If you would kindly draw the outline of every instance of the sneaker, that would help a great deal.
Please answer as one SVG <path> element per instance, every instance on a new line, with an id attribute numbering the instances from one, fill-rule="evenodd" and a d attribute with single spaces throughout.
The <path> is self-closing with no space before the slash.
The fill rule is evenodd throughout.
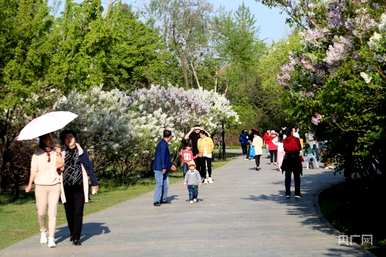
<path id="1" fill-rule="evenodd" d="M 198 201 L 196 197 L 195 199 L 192 200 L 195 202 L 197 202 Z"/>
<path id="2" fill-rule="evenodd" d="M 210 177 L 208 179 L 208 183 L 210 183 L 210 184 L 214 183 L 213 179 Z"/>
<path id="3" fill-rule="evenodd" d="M 41 232 L 40 243 L 41 244 L 47 244 L 48 240 L 46 232 Z"/>
<path id="4" fill-rule="evenodd" d="M 159 202 L 154 202 L 153 204 L 154 206 L 158 207 L 162 204 Z"/>
<path id="5" fill-rule="evenodd" d="M 56 246 L 55 239 L 53 237 L 49 237 L 48 240 L 48 244 L 46 245 L 50 248 L 55 248 Z"/>
<path id="6" fill-rule="evenodd" d="M 192 200 L 190 200 L 190 204 L 193 204 L 195 202 Z"/>
<path id="7" fill-rule="evenodd" d="M 296 194 L 295 197 L 296 198 L 300 199 L 301 197 L 302 199 L 302 195 L 298 194 Z"/>
<path id="8" fill-rule="evenodd" d="M 288 200 L 291 196 L 289 195 L 285 195 L 285 196 Z"/>
<path id="9" fill-rule="evenodd" d="M 209 179 L 204 179 L 204 182 L 202 183 L 206 184 L 209 183 L 208 180 Z"/>

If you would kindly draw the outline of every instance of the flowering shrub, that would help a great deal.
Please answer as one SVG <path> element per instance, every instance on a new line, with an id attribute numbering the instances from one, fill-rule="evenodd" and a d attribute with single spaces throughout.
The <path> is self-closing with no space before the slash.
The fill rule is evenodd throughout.
<path id="1" fill-rule="evenodd" d="M 100 171 L 107 170 L 113 168 L 115 173 L 126 175 L 133 167 L 148 165 L 156 144 L 159 140 L 165 127 L 171 129 L 175 134 L 177 139 L 172 146 L 172 150 L 176 150 L 178 142 L 191 127 L 199 124 L 214 133 L 222 122 L 233 123 L 238 121 L 238 116 L 233 110 L 228 100 L 223 96 L 215 92 L 201 89 L 194 89 L 186 90 L 176 87 L 165 88 L 157 86 L 153 86 L 148 89 L 140 89 L 133 92 L 130 96 L 116 89 L 109 91 L 103 91 L 101 87 L 95 87 L 85 93 L 73 92 L 57 101 L 54 108 L 58 110 L 69 110 L 80 115 L 71 125 L 81 134 L 81 142 L 88 147 Z"/>
<path id="2" fill-rule="evenodd" d="M 351 1 L 329 0 L 308 6 L 309 12 L 313 14 L 307 26 L 300 31 L 303 47 L 298 51 L 290 54 L 288 63 L 283 66 L 277 78 L 278 83 L 287 88 L 293 105 L 289 106 L 294 114 L 294 118 L 302 121 L 303 126 L 317 130 L 320 137 L 329 140 L 329 152 L 334 159 L 340 160 L 339 167 L 344 168 L 347 176 L 376 174 L 385 169 L 385 153 L 382 146 L 385 142 L 385 125 L 386 119 L 384 111 L 386 92 L 386 3 L 377 1 Z M 305 17 L 311 16 L 305 13 Z"/>

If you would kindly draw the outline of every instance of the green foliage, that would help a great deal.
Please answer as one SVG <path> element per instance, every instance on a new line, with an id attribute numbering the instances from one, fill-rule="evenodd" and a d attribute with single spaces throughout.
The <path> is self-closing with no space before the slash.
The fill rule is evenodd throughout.
<path id="1" fill-rule="evenodd" d="M 263 115 L 261 118 L 261 126 L 267 128 L 276 128 L 288 125 L 288 124 L 293 122 L 291 115 L 288 115 L 288 107 L 292 107 L 292 103 L 287 101 L 286 93 L 282 86 L 277 83 L 277 74 L 280 72 L 281 66 L 287 62 L 289 53 L 300 48 L 300 39 L 299 34 L 295 32 L 286 39 L 278 42 L 273 43 L 259 60 L 257 70 L 260 83 L 258 93 L 256 96 L 256 106 L 262 111 Z"/>

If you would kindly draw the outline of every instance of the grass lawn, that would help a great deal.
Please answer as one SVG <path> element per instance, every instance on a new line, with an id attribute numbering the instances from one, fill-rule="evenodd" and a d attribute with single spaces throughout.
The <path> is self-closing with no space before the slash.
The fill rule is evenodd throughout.
<path id="1" fill-rule="evenodd" d="M 385 229 L 386 225 L 386 212 L 384 206 L 384 196 L 386 195 L 385 178 L 378 178 L 372 181 L 361 181 L 347 182 L 336 185 L 322 192 L 319 197 L 319 202 L 321 210 L 326 219 L 344 235 L 373 235 L 373 246 L 363 246 L 377 256 L 386 256 L 386 233 Z M 361 246 L 361 238 L 355 241 Z"/>
<path id="2" fill-rule="evenodd" d="M 0 250 L 20 240 L 30 237 L 38 232 L 38 228 L 34 198 L 34 194 L 22 194 L 19 200 L 15 202 L 6 204 L 2 203 L 6 201 L 5 196 L 0 195 L 0 233 L 1 237 L 0 244 Z M 101 186 L 100 193 L 92 197 L 92 201 L 86 205 L 85 210 L 86 215 L 112 206 L 123 201 L 136 197 L 144 193 L 154 190 L 154 182 L 152 178 L 143 179 L 134 185 L 126 186 L 102 186 L 106 183 L 101 182 Z M 66 223 L 63 205 L 59 204 L 57 220 L 57 225 Z M 236 154 L 229 154 L 227 161 L 216 161 L 212 164 L 215 169 L 225 165 Z M 175 183 L 182 180 L 182 173 L 180 172 L 170 174 L 170 182 Z"/>

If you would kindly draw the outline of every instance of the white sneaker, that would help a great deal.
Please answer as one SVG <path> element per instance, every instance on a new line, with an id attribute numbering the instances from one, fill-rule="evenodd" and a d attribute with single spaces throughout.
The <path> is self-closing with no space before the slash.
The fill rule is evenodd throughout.
<path id="1" fill-rule="evenodd" d="M 192 200 L 190 200 L 190 203 L 193 204 L 195 202 Z"/>
<path id="2" fill-rule="evenodd" d="M 48 238 L 48 242 L 47 246 L 50 248 L 55 248 L 56 246 L 55 239 L 50 237 Z"/>
<path id="3" fill-rule="evenodd" d="M 48 241 L 46 232 L 41 232 L 40 243 L 41 244 L 47 244 L 47 240 Z"/>
<path id="4" fill-rule="evenodd" d="M 208 183 L 210 183 L 210 184 L 214 183 L 213 179 L 210 177 L 208 179 Z"/>
<path id="5" fill-rule="evenodd" d="M 208 179 L 204 179 L 204 184 L 207 184 L 208 183 Z"/>
<path id="6" fill-rule="evenodd" d="M 193 202 L 197 202 L 197 199 L 193 199 Z"/>

